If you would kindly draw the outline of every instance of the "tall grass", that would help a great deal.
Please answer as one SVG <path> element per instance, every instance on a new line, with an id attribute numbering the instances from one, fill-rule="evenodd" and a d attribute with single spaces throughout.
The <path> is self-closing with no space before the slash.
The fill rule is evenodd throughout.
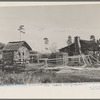
<path id="1" fill-rule="evenodd" d="M 92 78 L 81 75 L 77 75 L 73 73 L 73 74 L 71 73 L 70 75 L 69 73 L 63 74 L 58 74 L 52 71 L 47 71 L 43 69 L 38 70 L 40 71 L 35 72 L 35 73 L 31 71 L 29 72 L 13 73 L 4 72 L 0 71 L 0 85 L 16 84 L 26 84 L 41 83 L 62 83 L 77 82 L 100 82 L 100 78 Z"/>
<path id="2" fill-rule="evenodd" d="M 50 83 L 54 81 L 52 80 L 55 76 L 55 73 L 49 72 L 45 72 L 41 70 L 39 70 L 39 71 L 35 73 L 31 72 L 27 73 L 29 72 L 23 72 L 19 74 L 20 73 L 13 73 L 1 72 L 0 70 L 0 85 L 13 84 L 25 84 L 40 83 Z"/>

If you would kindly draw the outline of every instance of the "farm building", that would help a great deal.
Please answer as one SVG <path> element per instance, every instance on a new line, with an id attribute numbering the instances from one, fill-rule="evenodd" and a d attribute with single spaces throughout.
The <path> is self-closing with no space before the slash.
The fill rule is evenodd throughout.
<path id="1" fill-rule="evenodd" d="M 75 37 L 75 39 L 74 43 L 71 44 L 71 45 L 64 47 L 58 50 L 61 52 L 67 52 L 69 56 L 78 55 L 81 53 L 85 54 L 85 55 L 89 53 L 93 55 L 93 53 L 98 53 L 100 50 L 100 49 L 99 45 L 95 42 L 86 40 L 82 40 L 78 37 Z"/>
<path id="2" fill-rule="evenodd" d="M 12 65 L 13 63 L 14 62 L 18 62 L 23 63 L 27 61 L 28 62 L 29 61 L 29 57 L 30 55 L 29 51 L 32 50 L 30 46 L 24 41 L 18 41 L 14 42 L 10 42 L 4 47 L 2 51 L 3 53 L 3 58 L 5 61 L 9 61 Z"/>
<path id="3" fill-rule="evenodd" d="M 87 65 L 94 63 L 94 62 L 97 63 L 100 61 L 100 48 L 99 44 L 93 41 L 82 40 L 78 37 L 75 37 L 74 41 L 75 42 L 70 45 L 65 47 L 64 47 L 60 49 L 59 48 L 59 52 L 64 53 L 68 53 L 68 55 L 70 59 L 70 61 L 75 60 L 75 59 L 78 60 L 79 63 L 82 58 L 84 60 L 82 60 L 85 64 L 89 64 Z"/>

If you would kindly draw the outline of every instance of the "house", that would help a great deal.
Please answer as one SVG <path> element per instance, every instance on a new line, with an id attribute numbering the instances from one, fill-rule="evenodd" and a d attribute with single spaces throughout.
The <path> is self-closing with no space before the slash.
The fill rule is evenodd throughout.
<path id="1" fill-rule="evenodd" d="M 12 65 L 13 63 L 14 62 L 21 62 L 19 63 L 29 62 L 29 55 L 30 55 L 29 51 L 32 50 L 31 47 L 26 43 L 28 42 L 22 41 L 16 41 L 14 42 L 10 42 L 4 47 L 2 51 L 3 53 L 3 58 L 5 61 L 9 61 Z"/>
<path id="2" fill-rule="evenodd" d="M 73 57 L 73 60 L 78 59 L 78 61 L 79 63 L 81 59 L 83 59 L 82 62 L 85 62 L 83 63 L 89 65 L 90 63 L 90 65 L 94 63 L 95 61 L 95 63 L 99 63 L 100 59 L 100 45 L 97 43 L 93 41 L 83 40 L 82 40 L 78 37 L 76 36 L 74 39 L 74 43 L 71 44 L 71 45 L 64 47 L 60 49 L 59 48 L 59 52 L 64 53 L 68 53 L 68 56 L 72 59 Z"/>
<path id="3" fill-rule="evenodd" d="M 74 40 L 74 44 L 73 42 L 71 45 L 64 47 L 58 50 L 61 52 L 66 52 L 70 55 L 68 56 L 79 55 L 81 53 L 86 54 L 100 51 L 100 49 L 99 45 L 95 42 L 86 40 L 82 40 L 78 37 L 76 36 Z"/>

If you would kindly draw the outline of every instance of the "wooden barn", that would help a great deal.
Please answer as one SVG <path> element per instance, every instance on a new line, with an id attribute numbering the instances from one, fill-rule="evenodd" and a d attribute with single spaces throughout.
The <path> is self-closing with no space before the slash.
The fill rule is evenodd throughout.
<path id="1" fill-rule="evenodd" d="M 65 47 L 64 47 L 58 50 L 61 52 L 67 52 L 69 56 L 78 55 L 81 53 L 87 55 L 85 54 L 91 53 L 93 56 L 93 53 L 96 53 L 100 51 L 100 49 L 99 45 L 95 42 L 86 40 L 82 40 L 78 37 L 75 37 L 74 41 L 75 42 L 70 45 Z"/>
<path id="2" fill-rule="evenodd" d="M 71 45 L 64 47 L 60 49 L 59 48 L 59 52 L 64 53 L 68 53 L 68 55 L 71 61 L 71 58 L 74 58 L 79 60 L 79 63 L 81 58 L 82 58 L 84 63 L 86 63 L 84 64 L 88 63 L 88 65 L 93 63 L 91 62 L 99 62 L 100 60 L 100 45 L 97 43 L 93 41 L 83 40 L 82 41 L 79 37 L 75 37 L 74 39 L 74 43 L 71 44 Z"/>
<path id="3" fill-rule="evenodd" d="M 30 46 L 24 41 L 17 41 L 13 42 L 10 42 L 4 47 L 2 51 L 3 53 L 3 57 L 4 61 L 8 62 L 12 64 L 15 62 L 22 63 L 29 62 L 29 58 L 30 54 L 29 51 L 32 50 Z"/>

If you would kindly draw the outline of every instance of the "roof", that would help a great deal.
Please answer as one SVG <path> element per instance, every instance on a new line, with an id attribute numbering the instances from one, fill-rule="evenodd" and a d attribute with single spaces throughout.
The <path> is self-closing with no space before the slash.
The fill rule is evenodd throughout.
<path id="1" fill-rule="evenodd" d="M 84 40 L 80 40 L 81 48 L 85 50 L 85 49 L 91 51 L 98 51 L 99 50 L 99 46 L 96 42 Z"/>
<path id="2" fill-rule="evenodd" d="M 96 43 L 92 41 L 84 40 L 80 40 L 81 48 L 81 49 L 83 52 L 88 50 L 89 51 L 98 51 L 100 48 L 97 43 Z M 71 45 L 63 47 L 64 48 L 58 49 L 62 52 L 67 52 L 71 53 L 75 52 L 75 43 L 72 43 Z"/>
<path id="3" fill-rule="evenodd" d="M 58 50 L 62 50 L 70 48 L 68 47 L 73 48 L 75 45 L 75 43 L 72 43 L 72 44 L 64 47 Z"/>
<path id="4" fill-rule="evenodd" d="M 73 55 L 75 51 L 75 43 L 72 43 L 71 45 L 63 47 L 64 48 L 59 49 L 61 53 L 62 52 L 66 52 L 70 54 L 68 55 Z"/>
<path id="5" fill-rule="evenodd" d="M 26 43 L 28 42 L 22 41 L 16 41 L 14 42 L 9 42 L 3 49 L 3 51 L 10 51 L 8 50 L 14 51 L 18 50 L 18 48 L 24 45 L 24 47 L 25 45 L 28 50 L 32 50 L 31 47 Z"/>
<path id="6" fill-rule="evenodd" d="M 30 52 L 29 50 L 30 54 L 37 54 L 39 52 L 31 50 Z"/>

